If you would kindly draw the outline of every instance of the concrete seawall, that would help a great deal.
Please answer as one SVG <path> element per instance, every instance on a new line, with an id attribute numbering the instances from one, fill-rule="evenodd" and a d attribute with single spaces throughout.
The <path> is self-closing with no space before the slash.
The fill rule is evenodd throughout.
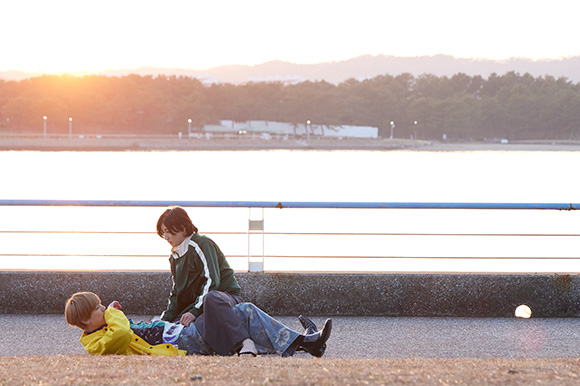
<path id="1" fill-rule="evenodd" d="M 580 276 L 548 274 L 444 274 L 368 273 L 254 273 L 240 272 L 236 274 L 242 288 L 245 300 L 254 303 L 272 315 L 297 315 L 303 313 L 314 316 L 405 316 L 506 317 L 513 316 L 514 309 L 520 304 L 528 304 L 532 309 L 534 317 L 576 317 L 580 315 Z M 159 315 L 165 308 L 171 285 L 170 272 L 98 272 L 0 271 L 0 314 L 55 314 L 63 312 L 66 299 L 76 291 L 93 291 L 100 296 L 105 305 L 114 300 L 120 300 L 127 314 L 148 315 Z"/>

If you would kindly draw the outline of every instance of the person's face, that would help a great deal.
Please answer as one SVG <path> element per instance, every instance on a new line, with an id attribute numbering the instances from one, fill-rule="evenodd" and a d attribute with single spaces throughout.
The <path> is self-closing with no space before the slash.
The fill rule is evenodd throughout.
<path id="1" fill-rule="evenodd" d="M 87 330 L 92 331 L 102 326 L 106 323 L 104 315 L 106 308 L 102 304 L 98 304 L 91 314 L 90 319 L 83 321 L 83 323 L 87 325 Z"/>
<path id="2" fill-rule="evenodd" d="M 173 233 L 163 224 L 161 227 L 163 234 L 164 239 L 174 248 L 178 246 L 186 239 L 188 235 L 186 233 L 185 229 L 179 232 L 175 233 Z"/>

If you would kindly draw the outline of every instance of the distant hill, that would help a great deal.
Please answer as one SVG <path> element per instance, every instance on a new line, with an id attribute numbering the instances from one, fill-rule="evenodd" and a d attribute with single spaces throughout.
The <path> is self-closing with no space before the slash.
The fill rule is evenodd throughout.
<path id="1" fill-rule="evenodd" d="M 195 77 L 208 84 L 217 82 L 238 84 L 253 81 L 280 81 L 288 83 L 294 83 L 308 80 L 313 81 L 323 80 L 336 84 L 351 78 L 359 80 L 387 74 L 395 76 L 404 73 L 410 73 L 414 75 L 431 74 L 438 76 L 451 76 L 457 73 L 463 73 L 471 76 L 480 75 L 486 78 L 493 73 L 500 75 L 513 71 L 522 74 L 528 73 L 535 77 L 549 75 L 556 78 L 563 77 L 575 83 L 580 83 L 580 56 L 557 59 L 547 59 L 537 60 L 518 58 L 503 60 L 457 58 L 447 55 L 408 57 L 398 57 L 382 55 L 366 55 L 347 60 L 314 64 L 297 64 L 280 61 L 273 61 L 253 66 L 239 65 L 220 66 L 204 70 L 198 70 L 171 68 L 159 68 L 145 67 L 134 69 L 104 71 L 96 74 L 111 76 L 122 76 L 130 74 L 149 75 L 171 75 Z M 0 78 L 7 80 L 18 80 L 42 75 L 38 73 L 27 73 L 19 71 L 0 72 Z"/>

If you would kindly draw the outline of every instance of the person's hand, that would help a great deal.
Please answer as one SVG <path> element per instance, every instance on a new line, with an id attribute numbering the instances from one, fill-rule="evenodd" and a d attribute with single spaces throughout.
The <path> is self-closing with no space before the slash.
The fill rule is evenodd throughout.
<path id="1" fill-rule="evenodd" d="M 187 312 L 183 314 L 180 319 L 180 323 L 185 326 L 189 326 L 191 322 L 195 321 L 195 319 L 196 319 L 194 315 L 188 312 Z"/>
<path id="2" fill-rule="evenodd" d="M 109 304 L 108 308 L 114 308 L 118 310 L 121 310 L 122 308 L 121 304 L 117 301 L 114 301 Z"/>

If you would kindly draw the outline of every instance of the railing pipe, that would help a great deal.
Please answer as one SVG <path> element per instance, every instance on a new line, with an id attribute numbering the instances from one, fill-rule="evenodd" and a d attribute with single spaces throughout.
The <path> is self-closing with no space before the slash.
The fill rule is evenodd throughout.
<path id="1" fill-rule="evenodd" d="M 233 207 L 256 208 L 331 208 L 354 209 L 480 209 L 511 210 L 580 210 L 580 203 L 484 203 L 454 202 L 289 202 L 267 201 L 195 201 L 137 200 L 37 200 L 15 199 L 4 199 L 0 201 L 0 206 L 109 206 L 114 207 L 118 206 L 143 207 L 166 207 L 176 205 L 184 207 Z"/>
<path id="2" fill-rule="evenodd" d="M 322 209 L 425 209 L 494 210 L 547 210 L 570 211 L 580 209 L 580 203 L 514 203 L 426 202 L 308 202 L 248 201 L 191 201 L 143 200 L 52 200 L 0 199 L 0 207 L 14 206 L 71 207 L 168 207 L 174 205 L 185 207 L 232 208 L 250 208 L 250 213 L 247 232 L 218 232 L 222 234 L 248 235 L 248 265 L 250 271 L 262 271 L 265 258 L 264 235 L 286 235 L 377 236 L 495 236 L 510 237 L 515 236 L 578 237 L 577 231 L 571 234 L 561 232 L 548 234 L 540 233 L 448 233 L 383 233 L 352 233 L 344 232 L 338 233 L 268 232 L 264 232 L 264 209 L 289 208 Z M 84 231 L 80 230 L 68 231 L 55 230 L 47 231 L 37 230 L 23 231 L 11 229 L 0 230 L 0 234 L 15 233 L 55 233 L 72 234 L 76 233 L 101 234 L 143 234 L 151 232 L 124 232 Z M 318 258 L 401 258 L 398 254 L 393 255 L 347 256 L 340 254 L 336 256 L 321 256 L 267 255 L 273 258 Z M 10 253 L 0 254 L 0 256 L 77 256 L 77 254 L 39 254 L 19 251 L 19 254 Z M 495 257 L 471 256 L 454 256 L 432 256 L 428 258 L 486 259 Z M 529 257 L 521 256 L 510 256 L 509 259 L 549 259 L 554 256 L 533 256 Z M 85 256 L 98 256 L 109 257 L 126 255 L 110 254 L 81 254 Z M 258 218 L 252 217 L 252 208 L 261 209 L 262 215 Z M 559 259 L 578 259 L 578 257 L 567 254 Z M 422 256 L 405 256 L 405 258 L 422 258 Z M 250 238 L 254 247 L 250 249 Z M 147 254 L 139 256 L 154 256 Z"/>

